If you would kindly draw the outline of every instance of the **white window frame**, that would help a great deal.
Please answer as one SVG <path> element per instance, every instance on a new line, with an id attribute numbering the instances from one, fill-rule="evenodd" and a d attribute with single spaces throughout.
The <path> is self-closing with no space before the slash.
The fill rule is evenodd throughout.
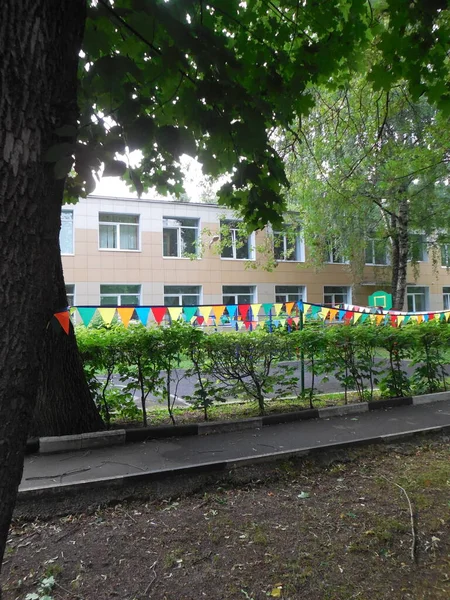
<path id="1" fill-rule="evenodd" d="M 199 251 L 198 244 L 200 233 L 200 219 L 188 217 L 177 217 L 163 216 L 163 247 L 162 252 L 164 258 L 191 259 L 192 254 L 186 255 L 183 254 L 183 244 L 182 229 L 191 229 L 196 231 L 195 248 L 195 253 L 196 258 L 199 258 Z M 177 230 L 177 255 L 173 256 L 164 254 L 164 230 Z M 165 220 L 177 220 L 182 219 L 189 220 L 197 224 L 194 226 L 178 224 L 180 225 L 164 225 Z"/>
<path id="2" fill-rule="evenodd" d="M 274 293 L 275 302 L 285 304 L 288 302 L 298 302 L 299 300 L 306 301 L 306 286 L 302 285 L 284 285 L 278 284 L 280 285 L 275 285 L 275 295 Z M 290 288 L 293 290 L 290 292 L 277 292 L 277 288 L 281 288 L 279 287 L 286 288 Z M 298 296 L 294 301 L 288 297 L 291 295 L 296 295 Z M 285 296 L 283 300 L 278 300 L 281 296 Z M 297 292 L 293 291 L 297 289 Z"/>
<path id="3" fill-rule="evenodd" d="M 222 300 L 224 305 L 229 304 L 233 304 L 237 305 L 242 304 L 253 304 L 257 303 L 257 285 L 234 285 L 228 284 L 222 286 Z M 239 296 L 244 294 L 254 296 L 249 302 L 239 302 L 238 299 Z M 223 291 L 227 287 L 236 288 L 241 288 L 241 291 L 227 292 Z M 234 296 L 234 302 L 230 303 L 229 302 L 225 302 L 224 297 L 227 296 Z M 250 292 L 246 291 L 242 291 L 242 289 L 251 290 Z"/>
<path id="4" fill-rule="evenodd" d="M 338 254 L 338 252 L 334 246 L 335 245 L 329 245 L 326 258 L 325 263 L 330 264 L 349 264 L 349 260 L 342 257 Z M 337 261 L 336 258 L 340 258 Z"/>
<path id="5" fill-rule="evenodd" d="M 450 310 L 450 286 L 444 286 L 443 289 L 443 309 L 446 310 Z"/>
<path id="6" fill-rule="evenodd" d="M 220 225 L 221 227 L 224 226 L 228 227 L 230 233 L 231 241 L 232 257 L 225 257 L 221 252 L 221 260 L 240 260 L 244 261 L 255 260 L 255 238 L 254 233 L 249 234 L 247 240 L 247 244 L 248 252 L 249 256 L 245 258 L 236 258 L 237 250 L 237 244 L 239 232 L 239 221 L 225 219 L 227 220 L 221 220 Z M 223 253 L 223 247 L 222 250 Z"/>
<path id="7" fill-rule="evenodd" d="M 76 292 L 76 288 L 75 284 L 68 284 L 66 283 L 65 285 L 68 304 L 70 306 L 76 306 L 75 301 L 76 295 L 75 297 Z M 74 288 L 72 292 L 71 293 L 68 289 L 70 287 Z M 69 297 L 70 295 L 72 298 L 72 302 L 70 302 Z"/>
<path id="8" fill-rule="evenodd" d="M 117 283 L 100 283 L 99 303 L 101 307 L 105 307 L 120 306 L 141 306 L 142 290 L 142 284 L 128 283 L 123 284 Z M 101 292 L 102 286 L 107 286 L 114 286 L 118 288 L 128 286 L 135 286 L 139 288 L 139 290 L 137 293 L 120 291 L 116 292 Z M 122 304 L 122 296 L 129 296 L 131 295 L 138 296 L 138 301 L 136 305 L 134 304 L 126 303 Z M 117 303 L 113 304 L 102 304 L 102 298 L 106 298 L 108 297 L 117 297 L 118 299 Z"/>
<path id="9" fill-rule="evenodd" d="M 407 312 L 424 312 L 428 311 L 429 301 L 429 286 L 410 286 L 412 285 L 406 287 Z M 424 298 L 424 308 L 420 309 L 420 310 L 416 308 L 416 297 L 420 296 Z M 412 304 L 413 308 L 411 310 L 409 309 L 410 301 L 409 303 L 410 298 L 412 300 Z M 415 290 L 424 290 L 424 292 L 413 291 Z"/>
<path id="10" fill-rule="evenodd" d="M 274 247 L 274 257 L 277 262 L 304 262 L 305 258 L 304 247 L 304 243 L 298 231 L 295 235 L 295 255 L 291 258 L 288 254 L 289 250 L 289 246 L 292 242 L 291 236 L 287 232 L 279 230 L 273 231 Z M 275 258 L 275 237 L 282 237 L 283 253 L 284 258 Z"/>
<path id="11" fill-rule="evenodd" d="M 336 306 L 340 304 L 352 304 L 352 290 L 351 286 L 332 285 L 328 285 L 323 287 L 323 297 L 325 306 Z M 342 292 L 335 291 L 331 292 L 326 292 L 326 288 L 339 288 L 342 290 L 346 290 L 347 297 L 345 301 L 341 302 L 336 302 L 336 295 L 343 295 Z M 333 302 L 327 302 L 325 298 L 327 296 L 333 296 Z"/>
<path id="12" fill-rule="evenodd" d="M 202 304 L 203 289 L 201 285 L 188 285 L 168 284 L 164 286 L 164 306 L 197 306 Z M 193 296 L 198 295 L 198 302 L 191 304 L 184 304 L 182 299 L 186 296 Z M 181 289 L 180 293 L 170 292 L 166 292 L 166 288 L 170 287 L 177 287 Z M 168 304 L 166 300 L 167 297 L 174 298 L 178 298 L 178 304 Z M 198 294 L 186 291 L 187 288 L 198 288 Z"/>
<path id="13" fill-rule="evenodd" d="M 450 268 L 450 243 L 446 242 L 441 244 L 440 245 L 441 263 L 441 267 L 446 269 Z"/>
<path id="14" fill-rule="evenodd" d="M 61 255 L 64 256 L 72 256 L 76 253 L 74 251 L 75 247 L 75 243 L 74 216 L 74 211 L 72 210 L 62 209 L 61 212 L 61 220 L 60 239 L 60 243 Z M 72 236 L 71 234 L 72 242 L 72 251 L 70 252 L 64 252 L 62 251 L 61 240 L 61 236 L 63 225 L 63 214 L 71 214 Z"/>
<path id="15" fill-rule="evenodd" d="M 387 244 L 385 240 L 374 238 L 366 238 L 365 259 L 365 264 L 371 266 L 386 266 L 390 265 L 390 259 Z M 375 257 L 376 259 L 376 254 L 375 243 L 385 242 L 385 263 L 376 262 Z M 367 262 L 367 253 L 369 249 L 372 260 Z"/>
<path id="16" fill-rule="evenodd" d="M 140 252 L 141 245 L 140 234 L 140 215 L 135 213 L 126 213 L 122 212 L 118 213 L 104 210 L 99 212 L 98 247 L 100 251 L 125 252 Z M 136 249 L 121 248 L 120 243 L 121 238 L 120 231 L 121 226 L 132 226 L 136 228 Z M 105 226 L 116 226 L 116 233 L 117 247 L 105 247 L 101 246 L 101 234 L 100 230 L 102 225 Z M 121 217 L 134 217 L 137 219 L 136 223 L 122 222 L 118 220 L 116 221 L 102 221 L 101 218 L 102 214 L 114 216 L 118 219 Z"/>

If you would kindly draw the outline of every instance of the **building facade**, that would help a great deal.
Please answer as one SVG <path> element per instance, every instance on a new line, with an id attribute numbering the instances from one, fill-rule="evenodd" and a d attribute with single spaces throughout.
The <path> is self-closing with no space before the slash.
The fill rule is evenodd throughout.
<path id="1" fill-rule="evenodd" d="M 183 202 L 105 197 L 93 195 L 74 206 L 63 206 L 60 237 L 64 272 L 69 302 L 72 306 L 131 305 L 169 306 L 284 302 L 302 300 L 312 303 L 329 305 L 346 304 L 367 306 L 369 294 L 381 289 L 389 292 L 389 258 L 385 249 L 375 240 L 369 240 L 366 250 L 365 265 L 356 283 L 347 262 L 331 249 L 321 270 L 308 265 L 308 251 L 299 235 L 289 235 L 282 231 L 262 231 L 246 236 L 233 212 L 216 205 Z M 414 268 L 411 264 L 408 270 L 407 298 L 404 309 L 410 311 L 436 311 L 450 308 L 450 272 L 447 266 L 449 249 L 444 247 L 437 258 L 428 253 L 425 241 L 418 236 Z M 267 268 L 269 262 L 275 266 L 271 269 Z"/>

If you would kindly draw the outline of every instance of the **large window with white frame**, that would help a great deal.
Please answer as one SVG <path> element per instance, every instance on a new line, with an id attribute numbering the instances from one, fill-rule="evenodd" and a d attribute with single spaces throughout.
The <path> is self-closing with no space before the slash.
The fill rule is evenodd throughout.
<path id="1" fill-rule="evenodd" d="M 139 250 L 139 215 L 99 212 L 99 248 L 111 250 Z"/>
<path id="2" fill-rule="evenodd" d="M 163 217 L 163 257 L 169 257 L 180 258 L 198 256 L 199 220 L 191 218 Z"/>
<path id="3" fill-rule="evenodd" d="M 450 287 L 443 287 L 443 306 L 444 310 L 449 310 L 450 308 Z"/>
<path id="4" fill-rule="evenodd" d="M 324 304 L 327 306 L 332 306 L 351 303 L 351 287 L 347 286 L 324 286 Z"/>
<path id="5" fill-rule="evenodd" d="M 440 245 L 441 262 L 441 266 L 443 267 L 450 268 L 450 243 L 444 243 Z"/>
<path id="6" fill-rule="evenodd" d="M 370 238 L 366 240 L 365 257 L 365 264 L 370 265 L 378 266 L 382 266 L 390 264 L 389 257 L 388 246 L 387 241 L 383 239 Z"/>
<path id="7" fill-rule="evenodd" d="M 75 285 L 73 284 L 66 284 L 65 287 L 66 291 L 67 301 L 69 306 L 74 306 L 75 304 Z"/>
<path id="8" fill-rule="evenodd" d="M 305 300 L 305 286 L 280 285 L 275 285 L 275 302 L 285 304 L 288 302 L 297 302 L 301 300 Z"/>
<path id="9" fill-rule="evenodd" d="M 409 253 L 408 257 L 410 261 L 415 262 L 422 262 L 428 260 L 427 239 L 425 235 L 421 234 L 409 234 Z"/>
<path id="10" fill-rule="evenodd" d="M 347 264 L 348 260 L 344 256 L 338 247 L 332 243 L 328 243 L 327 248 L 325 262 L 333 264 Z"/>
<path id="11" fill-rule="evenodd" d="M 282 231 L 273 231 L 273 237 L 274 257 L 276 261 L 281 261 L 304 262 L 304 255 L 303 244 L 298 231 L 280 230 Z"/>
<path id="12" fill-rule="evenodd" d="M 420 286 L 407 286 L 406 290 L 407 294 L 407 308 L 408 312 L 422 312 L 428 310 L 428 303 L 429 291 L 428 287 Z"/>
<path id="13" fill-rule="evenodd" d="M 100 306 L 121 306 L 125 305 L 138 306 L 141 302 L 141 285 L 135 284 L 100 284 Z"/>
<path id="14" fill-rule="evenodd" d="M 202 290 L 201 286 L 179 285 L 166 285 L 164 288 L 164 305 L 169 306 L 198 306 L 201 302 L 201 294 Z"/>
<path id="15" fill-rule="evenodd" d="M 226 259 L 247 260 L 254 260 L 254 234 L 249 235 L 244 231 L 242 229 L 242 224 L 237 221 L 231 221 L 225 220 L 220 223 L 221 230 L 222 246 L 221 257 Z"/>
<path id="16" fill-rule="evenodd" d="M 256 302 L 256 286 L 227 285 L 222 287 L 223 300 L 223 304 L 225 305 L 248 304 L 252 304 Z"/>
<path id="17" fill-rule="evenodd" d="M 67 210 L 63 209 L 61 212 L 61 224 L 59 240 L 60 240 L 60 249 L 62 255 L 74 255 L 74 229 L 73 214 L 73 210 Z"/>

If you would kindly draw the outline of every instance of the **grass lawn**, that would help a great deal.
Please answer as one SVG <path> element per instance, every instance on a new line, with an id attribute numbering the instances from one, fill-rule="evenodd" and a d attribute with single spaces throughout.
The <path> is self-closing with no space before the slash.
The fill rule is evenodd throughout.
<path id="1" fill-rule="evenodd" d="M 313 460 L 300 459 L 242 469 L 202 487 L 197 480 L 196 491 L 156 502 L 148 497 L 102 508 L 95 504 L 92 509 L 43 520 L 14 521 L 10 534 L 3 572 L 4 600 L 23 599 L 35 590 L 44 577 L 55 577 L 49 596 L 54 599 L 141 600 L 148 598 L 163 600 L 263 600 L 269 598 L 296 600 L 447 600 L 450 596 L 450 451 L 449 438 L 435 436 L 400 444 L 319 455 Z M 412 504 L 415 540 L 414 549 L 409 500 Z"/>

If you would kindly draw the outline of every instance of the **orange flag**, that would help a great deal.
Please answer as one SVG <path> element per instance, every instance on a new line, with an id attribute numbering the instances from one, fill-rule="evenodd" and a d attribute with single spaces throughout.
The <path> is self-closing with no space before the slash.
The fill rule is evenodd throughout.
<path id="1" fill-rule="evenodd" d="M 127 328 L 134 311 L 134 308 L 124 307 L 118 307 L 117 310 L 118 313 L 124 326 Z"/>
<path id="2" fill-rule="evenodd" d="M 67 335 L 69 335 L 70 327 L 70 320 L 69 311 L 62 311 L 64 312 L 59 312 L 54 314 L 55 318 L 56 318 Z"/>

